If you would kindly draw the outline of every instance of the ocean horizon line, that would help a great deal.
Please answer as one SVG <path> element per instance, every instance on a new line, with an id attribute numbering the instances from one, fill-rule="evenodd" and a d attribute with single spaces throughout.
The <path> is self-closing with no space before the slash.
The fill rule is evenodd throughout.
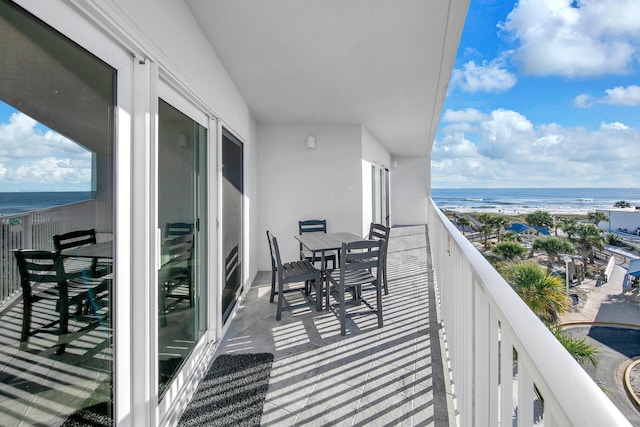
<path id="1" fill-rule="evenodd" d="M 581 190 L 598 189 L 617 189 L 632 190 L 636 190 L 640 191 L 640 187 L 627 187 L 623 186 L 611 187 L 601 187 L 595 186 L 597 187 L 432 187 L 431 190 L 473 190 L 477 189 L 484 190 L 537 190 L 543 189 L 558 190 L 568 190 L 577 189 Z"/>

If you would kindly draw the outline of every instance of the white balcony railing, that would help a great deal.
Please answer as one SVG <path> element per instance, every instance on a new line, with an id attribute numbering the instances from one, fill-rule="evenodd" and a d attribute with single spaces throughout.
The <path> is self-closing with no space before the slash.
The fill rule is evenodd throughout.
<path id="1" fill-rule="evenodd" d="M 441 304 L 441 313 L 445 334 L 457 422 L 461 426 L 494 426 L 511 427 L 517 418 L 517 426 L 545 425 L 545 427 L 566 426 L 628 426 L 629 422 L 603 392 L 489 263 L 440 211 L 430 199 L 428 225 L 435 281 Z"/>
<path id="2" fill-rule="evenodd" d="M 32 249 L 53 250 L 52 236 L 73 230 L 80 229 L 93 228 L 95 219 L 95 202 L 91 200 L 59 206 L 48 209 L 33 211 L 11 216 L 0 217 L 0 305 L 16 294 L 20 288 L 19 275 L 12 250 L 28 248 Z"/>

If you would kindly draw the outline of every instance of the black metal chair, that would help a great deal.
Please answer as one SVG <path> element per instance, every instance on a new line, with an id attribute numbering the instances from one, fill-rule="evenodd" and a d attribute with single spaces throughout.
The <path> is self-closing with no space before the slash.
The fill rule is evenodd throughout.
<path id="1" fill-rule="evenodd" d="M 66 273 L 70 277 L 80 277 L 87 276 L 96 278 L 104 276 L 112 272 L 112 259 L 101 263 L 96 258 L 90 259 L 79 259 L 74 257 L 70 257 L 63 260 Z M 53 235 L 53 241 L 55 250 L 59 255 L 64 249 L 74 248 L 85 245 L 96 244 L 96 233 L 95 229 L 90 229 L 86 230 L 78 230 L 62 234 Z"/>
<path id="2" fill-rule="evenodd" d="M 388 241 L 390 230 L 390 228 L 384 225 L 371 222 L 370 229 L 368 238 L 371 240 L 382 240 L 385 242 L 384 247 L 384 252 L 382 255 L 382 278 L 385 294 L 387 296 L 389 292 L 388 288 L 387 273 L 387 259 Z"/>
<path id="3" fill-rule="evenodd" d="M 267 230 L 271 258 L 272 270 L 272 287 L 271 291 L 270 302 L 273 302 L 275 294 L 278 295 L 276 320 L 280 321 L 283 310 L 296 308 L 309 305 L 315 304 L 318 311 L 322 310 L 322 290 L 321 273 L 309 260 L 304 260 L 282 263 L 279 248 L 276 237 Z M 290 305 L 284 308 L 284 293 L 294 292 L 299 290 L 307 301 L 306 303 Z M 312 282 L 315 284 L 315 301 L 309 299 L 306 284 Z M 301 283 L 301 287 L 291 287 L 297 283 Z M 276 289 L 276 281 L 277 283 L 277 292 Z M 284 285 L 288 285 L 286 289 Z"/>
<path id="4" fill-rule="evenodd" d="M 385 240 L 367 240 L 348 243 L 343 243 L 340 253 L 340 265 L 339 269 L 327 271 L 327 287 L 326 292 L 331 294 L 337 301 L 337 312 L 340 323 L 342 336 L 346 334 L 346 305 L 359 305 L 364 304 L 377 315 L 378 327 L 383 327 L 382 296 L 382 264 Z M 367 287 L 373 287 L 376 297 L 375 307 L 363 297 L 363 289 Z M 349 291 L 353 297 L 349 302 L 345 301 L 345 295 Z M 336 311 L 336 307 L 331 303 L 329 309 Z M 371 274 L 375 268 L 375 275 Z M 333 285 L 333 292 L 330 291 Z"/>
<path id="5" fill-rule="evenodd" d="M 327 233 L 327 224 L 326 220 L 305 220 L 303 221 L 299 221 L 299 234 L 310 233 Z M 302 243 L 300 243 L 300 259 L 305 259 L 314 264 L 322 261 L 322 256 L 304 249 Z M 324 267 L 326 268 L 329 261 L 332 261 L 332 268 L 336 269 L 337 261 L 337 254 L 334 252 L 325 254 L 325 263 Z"/>
<path id="6" fill-rule="evenodd" d="M 166 315 L 170 307 L 167 303 L 168 298 L 174 300 L 173 306 L 183 300 L 188 300 L 191 308 L 194 303 L 192 272 L 192 261 L 194 242 L 194 237 L 193 233 L 187 233 L 166 239 L 163 243 L 163 254 L 162 252 L 163 263 L 159 272 L 159 280 L 160 284 L 159 295 L 159 310 L 161 315 Z M 164 325 L 166 320 L 163 316 L 162 322 Z"/>
<path id="7" fill-rule="evenodd" d="M 35 250 L 16 250 L 14 252 L 21 278 L 23 306 L 23 316 L 20 349 L 25 350 L 29 337 L 39 332 L 54 333 L 58 335 L 58 348 L 55 354 L 63 354 L 69 338 L 68 329 L 70 317 L 69 307 L 76 306 L 73 317 L 87 317 L 90 321 L 88 327 L 97 326 L 102 320 L 97 312 L 98 308 L 97 301 L 105 297 L 109 298 L 111 279 L 77 278 L 69 279 L 64 269 L 62 259 L 58 253 L 49 251 Z M 59 314 L 55 320 L 49 320 L 50 314 L 43 311 L 44 315 L 38 317 L 47 319 L 46 323 L 34 330 L 31 329 L 33 307 L 35 302 L 48 301 L 56 301 L 44 306 L 44 310 L 56 310 Z M 53 327 L 58 324 L 57 332 Z"/>

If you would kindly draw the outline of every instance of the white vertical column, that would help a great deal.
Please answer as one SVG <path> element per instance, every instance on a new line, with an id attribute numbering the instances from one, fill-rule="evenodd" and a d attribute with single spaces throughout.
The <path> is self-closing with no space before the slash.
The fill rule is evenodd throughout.
<path id="1" fill-rule="evenodd" d="M 156 149 L 157 95 L 156 91 L 157 77 L 157 65 L 148 60 L 136 58 L 134 62 L 133 109 L 132 122 L 133 138 L 130 148 L 130 171 L 124 171 L 131 174 L 130 184 L 130 257 L 131 263 L 129 288 L 122 288 L 120 292 L 129 294 L 127 308 L 130 314 L 128 324 L 121 327 L 130 329 L 130 373 L 131 405 L 129 417 L 120 420 L 123 425 L 156 425 L 157 415 L 157 319 L 155 283 L 157 275 L 155 258 L 156 236 Z M 115 306 L 119 311 L 123 307 Z"/>

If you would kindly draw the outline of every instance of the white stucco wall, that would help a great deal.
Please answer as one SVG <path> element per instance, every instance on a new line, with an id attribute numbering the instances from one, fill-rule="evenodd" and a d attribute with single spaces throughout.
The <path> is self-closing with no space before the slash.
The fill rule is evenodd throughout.
<path id="1" fill-rule="evenodd" d="M 127 0 L 112 0 L 132 21 L 132 24 L 142 32 L 144 39 L 139 41 L 148 47 L 150 54 L 155 56 L 158 61 L 173 74 L 180 78 L 185 86 L 198 96 L 215 115 L 223 120 L 228 127 L 244 140 L 248 140 L 251 133 L 251 117 L 247 106 L 213 49 L 200 30 L 188 7 L 182 1 L 164 0 L 138 0 L 134 2 Z M 174 28 L 180 28 L 180 31 L 173 31 Z"/>
<path id="2" fill-rule="evenodd" d="M 260 196 L 258 208 L 259 213 L 258 270 L 271 270 L 266 231 L 270 231 L 277 237 L 283 259 L 299 259 L 298 242 L 292 237 L 298 233 L 298 221 L 305 219 L 326 219 L 328 231 L 345 231 L 357 233 L 361 230 L 361 125 L 324 126 L 320 125 L 265 125 L 257 124 L 258 155 L 258 192 Z M 306 149 L 306 140 L 309 135 L 316 137 L 316 149 Z"/>
<path id="3" fill-rule="evenodd" d="M 382 165 L 389 168 L 391 164 L 391 156 L 388 150 L 364 125 L 362 128 L 362 159 L 366 160 L 371 163 Z"/>
<path id="4" fill-rule="evenodd" d="M 391 210 L 390 214 L 391 218 L 392 226 L 418 224 L 424 224 L 427 220 L 427 198 L 430 194 L 429 173 L 430 175 L 429 162 L 429 158 L 425 157 L 394 157 L 391 172 Z"/>

